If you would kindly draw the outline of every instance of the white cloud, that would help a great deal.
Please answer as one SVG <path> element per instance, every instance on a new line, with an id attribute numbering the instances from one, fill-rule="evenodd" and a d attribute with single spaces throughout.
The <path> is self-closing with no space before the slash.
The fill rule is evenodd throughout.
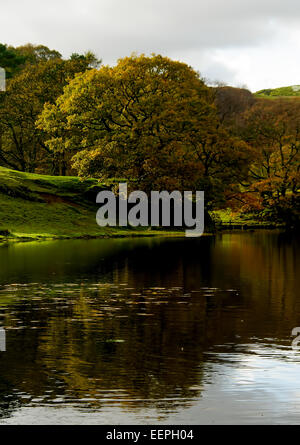
<path id="1" fill-rule="evenodd" d="M 297 57 L 299 42 L 300 4 L 298 0 L 195 0 L 43 0 L 11 0 L 1 5 L 0 26 L 0 42 L 18 45 L 29 42 L 45 44 L 60 51 L 66 55 L 91 49 L 107 63 L 114 63 L 118 58 L 129 54 L 134 51 L 147 53 L 156 52 L 185 61 L 202 72 L 204 76 L 226 81 L 233 84 L 248 84 L 251 89 L 255 89 L 300 82 L 300 63 Z"/>

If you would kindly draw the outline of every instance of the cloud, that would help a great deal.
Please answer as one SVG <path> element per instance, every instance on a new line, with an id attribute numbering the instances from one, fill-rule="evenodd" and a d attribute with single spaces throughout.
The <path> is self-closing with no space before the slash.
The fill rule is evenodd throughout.
<path id="1" fill-rule="evenodd" d="M 91 49 L 107 63 L 114 63 L 118 58 L 128 55 L 134 51 L 147 53 L 156 52 L 188 62 L 207 77 L 213 77 L 233 83 L 248 83 L 253 89 L 258 86 L 267 87 L 264 82 L 275 80 L 269 68 L 279 70 L 279 61 L 275 62 L 276 54 L 271 54 L 271 63 L 256 67 L 256 62 L 262 62 L 270 50 L 291 56 L 290 47 L 296 48 L 298 42 L 297 31 L 300 21 L 300 5 L 298 0 L 209 0 L 58 0 L 47 1 L 35 0 L 11 0 L 1 6 L 0 25 L 0 41 L 16 45 L 28 42 L 41 43 L 58 50 L 66 55 Z M 293 56 L 292 72 L 299 72 L 300 65 Z M 237 65 L 237 60 L 246 64 L 252 73 L 246 72 Z M 281 73 L 277 82 L 285 81 Z M 243 74 L 247 79 L 237 79 Z M 293 79 L 287 74 L 287 79 Z"/>

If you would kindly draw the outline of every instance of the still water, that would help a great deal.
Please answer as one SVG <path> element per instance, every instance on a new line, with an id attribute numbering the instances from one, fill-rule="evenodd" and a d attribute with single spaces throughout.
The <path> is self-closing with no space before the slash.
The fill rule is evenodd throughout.
<path id="1" fill-rule="evenodd" d="M 292 349 L 292 329 L 300 325 L 300 259 L 299 238 L 275 232 L 225 234 L 197 239 L 159 239 L 83 240 L 17 244 L 0 248 L 0 324 L 6 331 L 6 352 L 0 352 L 0 424 L 136 424 L 269 423 L 300 423 L 300 351 Z"/>

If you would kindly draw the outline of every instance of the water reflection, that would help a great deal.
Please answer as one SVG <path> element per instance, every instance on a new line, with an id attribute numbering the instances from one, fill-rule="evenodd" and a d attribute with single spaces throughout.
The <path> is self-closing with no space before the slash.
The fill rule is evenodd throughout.
<path id="1" fill-rule="evenodd" d="M 6 328 L 7 352 L 0 354 L 0 414 L 3 422 L 34 423 L 38 422 L 73 423 L 86 421 L 100 423 L 160 422 L 197 423 L 215 421 L 231 421 L 226 417 L 231 408 L 231 419 L 251 420 L 266 416 L 275 421 L 282 406 L 291 403 L 300 411 L 295 394 L 300 391 L 296 376 L 300 355 L 291 350 L 291 330 L 300 324 L 299 289 L 299 241 L 280 233 L 225 234 L 212 238 L 178 240 L 168 239 L 69 241 L 17 245 L 0 249 L 0 324 Z M 280 396 L 278 410 L 274 410 L 273 400 Z M 262 400 L 268 404 L 261 414 Z M 240 408 L 239 399 L 246 401 Z"/>

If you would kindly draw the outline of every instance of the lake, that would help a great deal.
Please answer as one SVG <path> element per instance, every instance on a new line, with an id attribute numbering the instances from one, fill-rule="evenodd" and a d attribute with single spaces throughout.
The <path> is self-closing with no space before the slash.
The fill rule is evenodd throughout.
<path id="1" fill-rule="evenodd" d="M 292 330 L 300 325 L 300 250 L 298 237 L 278 232 L 259 231 L 240 233 L 227 233 L 195 239 L 155 238 L 79 240 L 16 244 L 0 248 L 0 325 L 5 331 L 7 351 L 0 352 L 0 424 L 133 424 L 300 423 L 300 349 L 292 348 Z"/>

